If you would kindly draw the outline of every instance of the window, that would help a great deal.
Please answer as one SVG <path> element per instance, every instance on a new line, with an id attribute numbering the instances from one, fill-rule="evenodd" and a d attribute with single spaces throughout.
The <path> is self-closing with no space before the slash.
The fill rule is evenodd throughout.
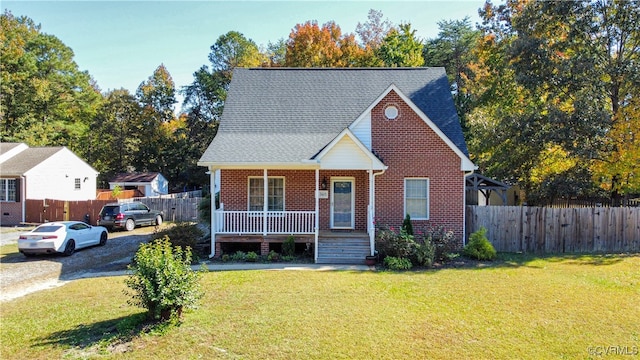
<path id="1" fill-rule="evenodd" d="M 405 215 L 409 214 L 412 219 L 417 220 L 429 220 L 429 178 L 405 178 Z"/>
<path id="2" fill-rule="evenodd" d="M 76 190 L 80 190 L 81 188 L 81 179 L 79 178 L 75 178 L 75 185 L 74 189 Z"/>
<path id="3" fill-rule="evenodd" d="M 284 211 L 284 177 L 268 177 L 268 211 Z M 264 182 L 262 177 L 251 177 L 249 180 L 249 211 L 262 211 L 264 206 Z"/>
<path id="4" fill-rule="evenodd" d="M 394 105 L 388 105 L 384 110 L 385 117 L 389 120 L 394 120 L 398 118 L 399 112 L 398 108 Z"/>
<path id="5" fill-rule="evenodd" d="M 16 184 L 16 179 L 0 179 L 0 201 L 11 202 L 16 202 L 16 195 L 17 191 Z"/>

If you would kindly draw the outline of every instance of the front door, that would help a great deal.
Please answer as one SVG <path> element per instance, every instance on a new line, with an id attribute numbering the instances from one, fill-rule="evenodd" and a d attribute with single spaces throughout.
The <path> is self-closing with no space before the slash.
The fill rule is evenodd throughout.
<path id="1" fill-rule="evenodd" d="M 355 205 L 354 196 L 354 179 L 350 178 L 331 178 L 331 228 L 338 229 L 354 229 L 354 209 Z"/>

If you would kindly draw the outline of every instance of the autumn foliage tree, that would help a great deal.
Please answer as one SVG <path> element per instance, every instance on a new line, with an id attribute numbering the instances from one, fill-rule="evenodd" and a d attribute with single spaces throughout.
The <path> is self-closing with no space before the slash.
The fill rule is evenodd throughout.
<path id="1" fill-rule="evenodd" d="M 470 117 L 480 140 L 470 146 L 476 154 L 482 154 L 480 165 L 505 178 L 514 178 L 527 189 L 531 202 L 543 203 L 559 196 L 576 196 L 597 194 L 597 185 L 608 192 L 615 203 L 619 203 L 622 195 L 630 192 L 633 187 L 621 185 L 638 166 L 621 161 L 615 166 L 604 166 L 620 156 L 626 134 L 633 134 L 633 105 L 639 92 L 640 54 L 640 3 L 636 1 L 577 1 L 553 2 L 508 0 L 504 5 L 495 6 L 488 2 L 482 10 L 484 35 L 477 49 L 478 61 L 474 66 L 476 72 L 473 93 L 478 105 Z"/>
<path id="2" fill-rule="evenodd" d="M 315 21 L 308 21 L 303 24 L 297 24 L 291 32 L 287 44 L 287 49 L 285 59 L 285 65 L 291 67 L 342 67 L 357 66 L 361 65 L 364 52 L 357 43 L 353 34 L 347 34 L 343 36 L 340 27 L 331 21 L 321 26 Z"/>

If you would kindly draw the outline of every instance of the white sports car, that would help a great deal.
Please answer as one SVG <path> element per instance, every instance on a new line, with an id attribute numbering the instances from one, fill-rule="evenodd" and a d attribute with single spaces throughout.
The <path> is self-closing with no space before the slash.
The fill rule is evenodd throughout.
<path id="1" fill-rule="evenodd" d="M 20 252 L 26 256 L 31 256 L 36 254 L 51 253 L 61 253 L 67 256 L 72 255 L 76 249 L 97 245 L 102 246 L 106 244 L 108 236 L 107 228 L 100 226 L 92 226 L 80 221 L 63 221 L 59 222 L 52 222 L 43 224 L 28 232 L 20 235 L 18 242 L 18 248 Z"/>

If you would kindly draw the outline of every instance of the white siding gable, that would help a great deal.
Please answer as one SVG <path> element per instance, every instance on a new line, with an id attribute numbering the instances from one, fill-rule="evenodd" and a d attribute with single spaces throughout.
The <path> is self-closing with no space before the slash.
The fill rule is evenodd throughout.
<path id="1" fill-rule="evenodd" d="M 371 160 L 349 136 L 345 136 L 337 143 L 323 156 L 321 164 L 321 169 L 370 169 L 372 165 Z"/>
<path id="2" fill-rule="evenodd" d="M 26 183 L 26 198 L 31 199 L 48 199 L 67 200 L 71 201 L 76 200 L 92 200 L 96 198 L 96 181 L 98 172 L 77 156 L 67 148 L 63 148 L 25 173 Z M 80 189 L 76 189 L 76 179 L 79 179 Z"/>
<path id="3" fill-rule="evenodd" d="M 353 123 L 350 129 L 359 140 L 371 151 L 371 112 L 367 111 L 357 120 Z"/>

